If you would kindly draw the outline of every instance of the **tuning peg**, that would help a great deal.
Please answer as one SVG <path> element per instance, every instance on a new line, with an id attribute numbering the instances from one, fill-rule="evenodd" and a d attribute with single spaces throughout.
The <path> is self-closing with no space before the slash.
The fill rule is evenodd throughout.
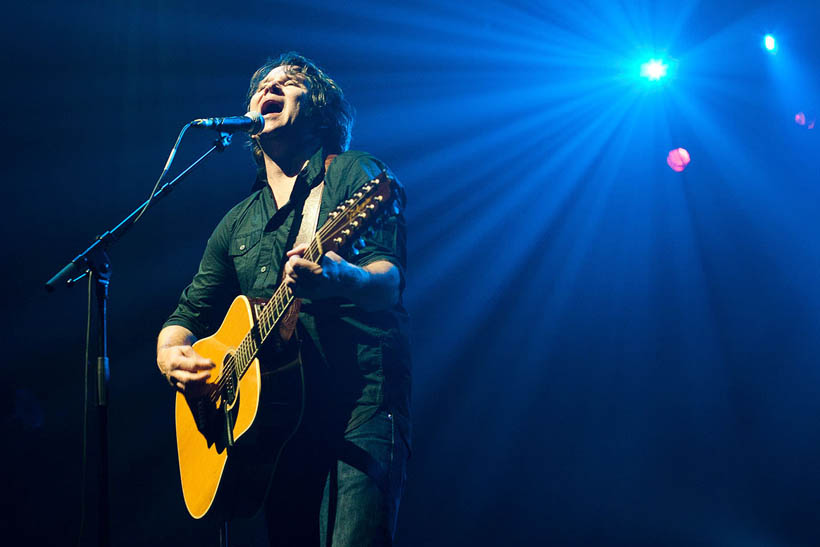
<path id="1" fill-rule="evenodd" d="M 398 203 L 394 201 L 393 204 L 393 210 L 394 214 L 398 215 L 400 213 L 400 209 Z"/>
<path id="2" fill-rule="evenodd" d="M 360 250 L 354 246 L 351 249 L 352 254 L 358 256 L 360 252 Z"/>
<path id="3" fill-rule="evenodd" d="M 357 240 L 356 245 L 359 247 L 363 249 L 366 245 L 366 243 L 363 237 L 361 237 Z"/>

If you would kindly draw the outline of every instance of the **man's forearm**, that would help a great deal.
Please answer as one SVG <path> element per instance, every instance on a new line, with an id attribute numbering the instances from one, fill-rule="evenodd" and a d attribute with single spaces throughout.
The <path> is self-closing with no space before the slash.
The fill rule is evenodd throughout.
<path id="1" fill-rule="evenodd" d="M 166 348 L 177 346 L 188 346 L 193 344 L 197 339 L 190 330 L 184 327 L 176 325 L 172 325 L 162 329 L 158 336 L 157 347 L 157 353 Z"/>
<path id="2" fill-rule="evenodd" d="M 389 309 L 398 303 L 400 298 L 401 277 L 398 267 L 386 260 L 377 260 L 363 267 L 353 265 L 331 250 L 321 257 L 318 263 L 301 258 L 306 248 L 304 243 L 288 252 L 288 260 L 285 264 L 284 274 L 284 282 L 296 297 L 320 300 L 325 298 L 340 297 L 351 301 L 358 306 L 369 311 L 379 311 Z"/>
<path id="3" fill-rule="evenodd" d="M 346 295 L 353 303 L 369 311 L 378 311 L 388 309 L 395 305 L 399 300 L 400 290 L 400 274 L 398 268 L 389 261 L 381 260 L 362 267 L 354 267 L 357 271 L 351 276 L 350 283 L 348 287 L 349 291 Z"/>

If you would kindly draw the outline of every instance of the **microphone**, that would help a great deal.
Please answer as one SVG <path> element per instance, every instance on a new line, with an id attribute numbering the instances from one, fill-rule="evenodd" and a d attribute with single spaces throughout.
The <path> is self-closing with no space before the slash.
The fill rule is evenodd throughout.
<path id="1" fill-rule="evenodd" d="M 224 132 L 231 133 L 242 131 L 249 133 L 252 137 L 258 134 L 264 129 L 265 121 L 262 113 L 251 111 L 242 116 L 221 117 L 197 119 L 190 123 L 192 126 L 208 128 Z"/>

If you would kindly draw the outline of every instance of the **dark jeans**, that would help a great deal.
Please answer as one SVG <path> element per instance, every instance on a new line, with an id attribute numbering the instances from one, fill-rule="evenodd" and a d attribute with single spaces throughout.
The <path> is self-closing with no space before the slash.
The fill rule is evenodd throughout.
<path id="1" fill-rule="evenodd" d="M 265 510 L 270 546 L 350 547 L 392 546 L 400 499 L 404 484 L 408 449 L 389 411 L 379 411 L 373 417 L 350 432 L 334 435 L 333 428 L 306 422 L 283 454 Z"/>

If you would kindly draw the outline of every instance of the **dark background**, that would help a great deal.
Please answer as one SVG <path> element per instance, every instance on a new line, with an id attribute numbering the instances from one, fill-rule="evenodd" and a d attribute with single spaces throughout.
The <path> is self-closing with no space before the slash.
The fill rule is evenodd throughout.
<path id="1" fill-rule="evenodd" d="M 501 545 L 819 545 L 820 369 L 817 365 L 819 314 L 820 131 L 793 122 L 798 110 L 812 120 L 819 114 L 820 10 L 816 2 L 366 2 L 121 1 L 117 2 L 31 2 L 3 16 L 3 193 L 5 377 L 2 389 L 4 444 L 2 526 L 31 545 L 75 544 L 79 533 L 82 495 L 83 351 L 86 297 L 84 284 L 46 295 L 42 284 L 72 257 L 146 198 L 182 125 L 197 117 L 241 114 L 249 75 L 269 56 L 295 49 L 313 58 L 336 78 L 359 113 L 352 148 L 369 150 L 390 164 L 409 190 L 409 270 L 405 302 L 413 317 L 415 439 L 396 540 L 398 546 Z M 195 269 L 208 235 L 224 212 L 247 194 L 254 174 L 250 155 L 239 136 L 231 148 L 209 161 L 154 209 L 112 251 L 110 440 L 113 545 L 215 545 L 215 535 L 192 522 L 185 511 L 178 482 L 171 393 L 154 365 L 154 337 Z M 676 70 L 665 82 L 650 83 L 636 77 L 639 63 L 663 55 Z M 178 169 L 208 147 L 212 134 L 189 133 L 176 160 Z M 88 504 L 83 544 L 94 544 L 95 486 L 93 467 L 86 478 Z M 693 159 L 681 175 L 666 167 L 666 153 L 682 145 Z M 764 52 L 759 44 L 767 31 L 779 39 L 777 56 Z M 89 447 L 90 465 L 96 463 L 92 390 Z M 253 537 L 253 522 L 238 534 Z"/>

